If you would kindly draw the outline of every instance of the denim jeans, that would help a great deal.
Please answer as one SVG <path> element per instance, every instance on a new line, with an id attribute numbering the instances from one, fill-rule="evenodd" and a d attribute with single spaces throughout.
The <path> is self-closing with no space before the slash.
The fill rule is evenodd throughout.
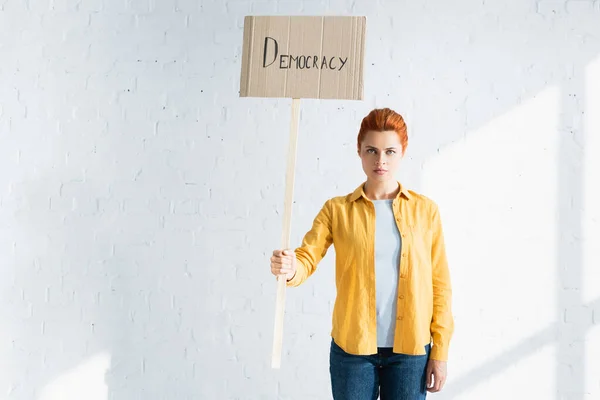
<path id="1" fill-rule="evenodd" d="M 426 369 L 430 351 L 430 345 L 425 345 L 426 355 L 410 355 L 393 353 L 392 348 L 378 348 L 378 353 L 371 355 L 354 355 L 347 353 L 336 344 L 332 338 L 330 352 L 330 371 L 333 400 L 376 400 L 380 394 L 380 400 L 422 400 L 426 398 Z"/>

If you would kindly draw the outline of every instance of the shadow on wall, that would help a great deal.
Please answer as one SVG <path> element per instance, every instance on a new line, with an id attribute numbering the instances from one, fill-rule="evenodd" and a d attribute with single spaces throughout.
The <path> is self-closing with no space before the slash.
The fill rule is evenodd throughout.
<path id="1" fill-rule="evenodd" d="M 161 50 L 162 37 L 171 20 L 137 10 L 87 12 L 71 10 L 37 14 L 24 9 L 3 11 L 15 17 L 2 27 L 2 36 L 15 37 L 9 49 L 14 56 L 6 69 L 16 71 L 6 91 L 0 84 L 0 117 L 8 117 L 8 135 L 1 139 L 2 185 L 7 190 L 0 192 L 1 242 L 1 267 L 8 267 L 0 286 L 7 299 L 0 308 L 5 316 L 1 336 L 7 338 L 1 380 L 9 399 L 79 399 L 194 398 L 199 386 L 200 342 L 213 331 L 196 318 L 208 306 L 201 300 L 211 281 L 193 271 L 211 250 L 196 239 L 201 226 L 198 202 L 207 196 L 208 189 L 200 182 L 185 181 L 186 168 L 196 168 L 197 155 L 188 141 L 192 124 L 178 125 L 179 118 L 192 113 L 181 104 L 175 111 L 167 99 L 169 85 L 181 79 L 169 69 L 173 56 Z M 192 94 L 185 101 L 195 104 Z"/>

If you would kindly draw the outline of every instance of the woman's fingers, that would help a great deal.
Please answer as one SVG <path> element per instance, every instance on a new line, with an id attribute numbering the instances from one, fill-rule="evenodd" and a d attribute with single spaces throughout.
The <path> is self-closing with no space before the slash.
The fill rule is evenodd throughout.
<path id="1" fill-rule="evenodd" d="M 435 393 L 440 391 L 443 389 L 446 379 L 447 374 L 446 365 L 444 362 L 437 361 L 433 360 L 429 360 L 426 372 L 427 378 L 427 391 L 431 393 Z"/>
<path id="2" fill-rule="evenodd" d="M 430 389 L 432 386 L 432 370 L 431 363 L 428 363 L 426 370 L 426 385 L 427 389 Z"/>
<path id="3" fill-rule="evenodd" d="M 292 264 L 292 260 L 287 258 L 273 258 L 272 256 L 271 260 L 271 264 L 273 265 L 282 266 L 291 266 Z"/>
<path id="4" fill-rule="evenodd" d="M 286 275 L 294 273 L 294 263 L 295 255 L 292 250 L 286 249 L 284 250 L 274 250 L 272 255 L 270 259 L 271 265 L 271 270 L 274 275 Z"/>
<path id="5" fill-rule="evenodd" d="M 286 255 L 276 256 L 275 255 L 270 258 L 271 263 L 288 265 L 292 265 L 294 256 L 288 255 Z"/>

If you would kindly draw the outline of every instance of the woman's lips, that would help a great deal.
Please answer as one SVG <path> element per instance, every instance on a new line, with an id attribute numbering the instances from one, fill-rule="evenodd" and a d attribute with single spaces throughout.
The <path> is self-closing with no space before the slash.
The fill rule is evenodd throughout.
<path id="1" fill-rule="evenodd" d="M 388 170 L 381 169 L 377 169 L 373 171 L 379 175 L 382 175 L 386 173 L 387 171 Z"/>

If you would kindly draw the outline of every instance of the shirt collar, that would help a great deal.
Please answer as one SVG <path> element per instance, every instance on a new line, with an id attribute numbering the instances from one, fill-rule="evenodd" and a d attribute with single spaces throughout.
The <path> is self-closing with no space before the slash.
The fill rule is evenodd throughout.
<path id="1" fill-rule="evenodd" d="M 365 197 L 363 198 L 368 199 L 365 194 L 364 191 L 364 186 L 366 182 L 366 181 L 362 183 L 361 184 L 361 185 L 357 187 L 350 197 L 350 201 L 353 202 L 360 198 L 361 197 Z M 411 195 L 407 189 L 398 181 L 397 181 L 400 188 L 400 190 L 397 196 L 403 195 L 408 199 L 410 200 L 411 196 Z"/>

